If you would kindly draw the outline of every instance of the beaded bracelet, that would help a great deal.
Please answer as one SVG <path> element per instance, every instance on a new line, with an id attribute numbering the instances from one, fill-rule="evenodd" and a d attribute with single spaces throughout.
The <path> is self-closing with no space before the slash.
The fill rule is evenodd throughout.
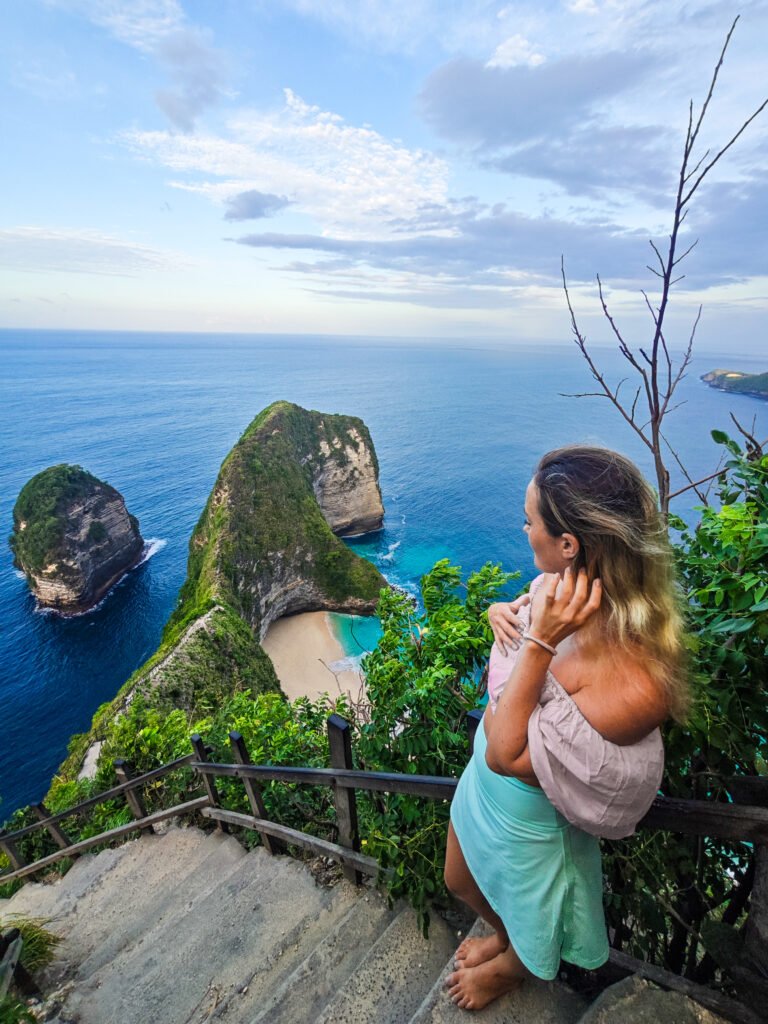
<path id="1" fill-rule="evenodd" d="M 544 641 L 534 636 L 525 630 L 522 635 L 523 640 L 530 640 L 548 652 L 553 656 L 557 656 L 557 652 L 555 648 Z"/>

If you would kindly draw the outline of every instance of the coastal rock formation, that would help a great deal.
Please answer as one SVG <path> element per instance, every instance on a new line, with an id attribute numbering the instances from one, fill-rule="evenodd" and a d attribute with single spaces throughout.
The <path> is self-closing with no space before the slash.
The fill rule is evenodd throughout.
<path id="1" fill-rule="evenodd" d="M 115 723 L 136 698 L 162 715 L 181 712 L 190 726 L 237 692 L 281 691 L 274 668 L 260 641 L 272 620 L 293 612 L 331 610 L 372 615 L 386 581 L 373 564 L 359 557 L 339 539 L 339 534 L 357 534 L 382 527 L 383 514 L 376 456 L 368 429 L 359 418 L 308 411 L 288 402 L 276 402 L 256 417 L 224 461 L 217 480 L 190 541 L 187 578 L 181 590 L 178 607 L 166 625 L 159 650 L 132 675 L 115 698 L 96 712 L 90 731 L 72 739 L 69 756 L 58 772 L 59 780 L 75 779 L 87 766 L 91 774 L 100 741 L 108 753 Z"/>
<path id="2" fill-rule="evenodd" d="M 16 566 L 24 572 L 40 605 L 67 614 L 80 613 L 95 606 L 111 586 L 140 561 L 144 548 L 137 519 L 127 511 L 124 500 L 117 490 L 78 466 L 58 465 L 44 470 L 31 479 L 21 491 L 13 512 L 14 530 L 10 540 Z"/>
<path id="3" fill-rule="evenodd" d="M 317 451 L 310 453 L 308 463 L 312 471 L 312 488 L 325 519 L 334 533 L 343 537 L 371 532 L 382 528 L 384 511 L 378 481 L 378 467 L 369 437 L 364 437 L 353 424 L 346 430 L 334 431 L 329 439 L 321 436 Z M 321 420 L 317 427 L 324 431 L 325 423 Z"/>
<path id="4" fill-rule="evenodd" d="M 273 403 L 252 422 L 223 464 L 212 494 L 190 542 L 189 574 L 182 591 L 182 604 L 214 599 L 235 609 L 261 639 L 273 619 L 296 612 L 326 610 L 363 614 L 373 614 L 385 580 L 372 564 L 357 556 L 337 538 L 337 534 L 358 534 L 382 527 L 383 509 L 378 482 L 378 465 L 368 429 L 359 418 L 308 411 L 288 402 Z"/>
<path id="5" fill-rule="evenodd" d="M 768 398 L 768 372 L 757 374 L 748 374 L 738 371 L 723 369 L 716 369 L 701 376 L 701 380 L 716 389 L 763 398 Z"/>

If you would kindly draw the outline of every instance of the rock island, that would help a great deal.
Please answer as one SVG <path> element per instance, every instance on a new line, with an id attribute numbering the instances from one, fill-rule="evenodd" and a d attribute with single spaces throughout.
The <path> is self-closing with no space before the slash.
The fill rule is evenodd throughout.
<path id="1" fill-rule="evenodd" d="M 127 511 L 124 499 L 116 489 L 78 466 L 62 464 L 47 468 L 30 480 L 21 491 L 13 512 L 14 531 L 10 539 L 15 565 L 24 572 L 40 606 L 55 609 L 63 614 L 81 613 L 94 607 L 111 587 L 142 558 L 144 547 L 137 519 Z"/>

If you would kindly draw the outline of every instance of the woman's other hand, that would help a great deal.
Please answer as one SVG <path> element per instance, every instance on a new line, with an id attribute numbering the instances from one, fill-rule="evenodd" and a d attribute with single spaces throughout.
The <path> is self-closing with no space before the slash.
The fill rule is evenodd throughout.
<path id="1" fill-rule="evenodd" d="M 589 582 L 586 571 L 582 568 L 576 575 L 570 567 L 562 574 L 548 574 L 538 588 L 531 607 L 530 631 L 532 635 L 554 647 L 583 626 L 599 609 L 602 597 L 602 586 L 599 578 Z"/>
<path id="2" fill-rule="evenodd" d="M 491 604 L 487 610 L 488 618 L 496 644 L 506 657 L 508 647 L 514 650 L 520 645 L 524 623 L 518 614 L 520 608 L 530 603 L 530 594 L 525 594 L 511 602 L 500 602 Z"/>

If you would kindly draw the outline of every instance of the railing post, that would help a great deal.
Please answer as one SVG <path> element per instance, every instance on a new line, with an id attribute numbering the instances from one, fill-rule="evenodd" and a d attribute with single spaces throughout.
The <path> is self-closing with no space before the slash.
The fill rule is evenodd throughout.
<path id="1" fill-rule="evenodd" d="M 12 981 L 22 994 L 29 997 L 40 997 L 40 990 L 26 969 L 19 960 L 23 943 L 20 931 L 17 927 L 13 927 L 4 934 L 0 933 L 0 1001 L 6 994 Z"/>
<path id="2" fill-rule="evenodd" d="M 243 782 L 253 815 L 257 817 L 266 819 L 267 815 L 259 785 L 252 778 L 244 777 Z M 236 731 L 230 731 L 229 736 L 236 763 L 243 765 L 253 764 L 242 735 Z M 273 854 L 284 852 L 286 847 L 278 840 L 264 833 L 260 833 L 264 847 L 268 853 Z"/>
<path id="3" fill-rule="evenodd" d="M 354 788 L 342 787 L 334 784 L 333 788 L 335 808 L 338 828 L 338 845 L 360 852 L 360 844 L 356 804 L 356 796 Z M 335 768 L 353 769 L 351 746 L 351 724 L 335 713 L 327 721 L 331 766 Z M 362 880 L 362 873 L 346 863 L 343 867 L 344 877 L 358 885 Z"/>
<path id="4" fill-rule="evenodd" d="M 214 778 L 206 774 L 202 774 L 202 780 L 209 802 L 212 807 L 221 807 L 220 799 Z M 208 751 L 202 738 L 198 733 L 191 736 L 191 744 L 199 762 L 208 762 Z M 229 833 L 229 828 L 224 822 L 216 821 L 216 829 L 225 833 Z"/>
<path id="5" fill-rule="evenodd" d="M 61 849 L 65 849 L 73 843 L 57 823 L 50 823 L 45 826 L 48 832 Z M 40 821 L 44 821 L 51 816 L 51 812 L 47 808 L 43 802 L 32 805 L 34 812 Z"/>
<path id="6" fill-rule="evenodd" d="M 483 711 L 479 709 L 473 709 L 467 714 L 466 723 L 468 732 L 469 740 L 470 756 L 474 751 L 475 734 L 483 716 Z"/>
<path id="7" fill-rule="evenodd" d="M 4 839 L 7 830 L 0 828 L 0 849 L 7 855 L 14 870 L 27 866 L 27 862 L 19 852 L 14 841 L 8 839 Z"/>
<path id="8" fill-rule="evenodd" d="M 755 867 L 754 881 L 750 897 L 750 907 L 744 930 L 744 950 L 755 965 L 764 975 L 768 974 L 768 843 L 755 843 L 753 852 Z M 729 790 L 735 803 L 746 803 L 756 806 L 768 807 L 768 780 L 761 777 L 738 777 L 729 780 Z"/>
<path id="9" fill-rule="evenodd" d="M 135 819 L 141 819 L 147 817 L 147 811 L 140 793 L 135 790 L 127 790 L 124 795 Z M 125 759 L 120 758 L 113 761 L 113 765 L 115 769 L 119 782 L 122 784 L 129 781 L 133 776 L 129 766 Z M 142 829 L 150 832 L 155 833 L 154 827 L 144 825 Z"/>

